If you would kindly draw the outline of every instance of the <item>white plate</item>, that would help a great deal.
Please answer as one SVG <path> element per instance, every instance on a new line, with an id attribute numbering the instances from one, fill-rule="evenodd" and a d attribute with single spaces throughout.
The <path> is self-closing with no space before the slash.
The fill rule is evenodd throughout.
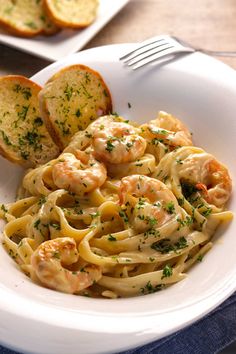
<path id="1" fill-rule="evenodd" d="M 226 228 L 219 231 L 213 248 L 202 261 L 193 268 L 186 279 L 158 293 L 127 299 L 108 300 L 104 299 L 94 299 L 60 293 L 33 284 L 17 267 L 1 246 L 0 248 L 0 343 L 28 353 L 47 354 L 66 354 L 111 353 L 138 346 L 174 332 L 197 320 L 221 303 L 236 290 L 236 264 L 235 260 L 236 238 L 236 225 L 234 219 Z M 236 98 L 236 74 L 232 69 L 210 57 L 199 53 L 189 54 L 163 66 L 152 65 L 135 72 L 123 66 L 117 57 L 133 46 L 125 44 L 102 47 L 78 53 L 48 67 L 32 78 L 41 85 L 54 73 L 64 66 L 76 63 L 85 64 L 100 72 L 110 88 L 114 102 L 114 110 L 126 117 L 142 122 L 154 118 L 158 110 L 165 110 L 178 116 L 187 124 L 194 133 L 195 142 L 215 155 L 229 167 L 234 181 L 236 180 L 235 157 L 234 157 L 236 133 L 235 106 Z M 20 169 L 2 159 L 0 175 L 0 194 L 3 201 L 13 200 Z M 228 207 L 236 213 L 236 203 L 234 195 Z"/>
<path id="2" fill-rule="evenodd" d="M 86 28 L 81 30 L 64 30 L 52 36 L 39 36 L 32 38 L 21 38 L 8 33 L 0 29 L 0 43 L 2 43 L 12 47 L 29 53 L 39 57 L 53 61 L 59 60 L 67 55 L 72 54 L 79 50 L 93 37 L 123 8 L 130 0 L 100 0 L 99 11 L 96 19 L 93 24 Z"/>

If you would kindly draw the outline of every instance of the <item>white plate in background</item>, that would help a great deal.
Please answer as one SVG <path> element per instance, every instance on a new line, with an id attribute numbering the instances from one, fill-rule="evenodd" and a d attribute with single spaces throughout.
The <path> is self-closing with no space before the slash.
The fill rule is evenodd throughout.
<path id="1" fill-rule="evenodd" d="M 217 233 L 217 238 L 211 251 L 206 255 L 201 263 L 195 265 L 188 273 L 187 278 L 157 293 L 126 299 L 95 299 L 61 293 L 41 287 L 31 282 L 18 268 L 0 244 L 0 343 L 22 352 L 38 354 L 99 354 L 114 353 L 141 345 L 163 337 L 185 327 L 208 313 L 233 293 L 236 289 L 236 264 L 235 260 L 236 238 L 236 223 L 234 219 L 225 229 L 221 228 Z M 236 180 L 235 157 L 236 122 L 235 117 L 236 87 L 236 72 L 219 61 L 200 53 L 195 53 L 183 56 L 165 65 L 159 66 L 154 64 L 136 71 L 132 71 L 121 63 L 117 58 L 135 45 L 122 44 L 102 47 L 80 52 L 51 65 L 35 75 L 32 79 L 42 85 L 56 72 L 63 67 L 76 63 L 85 64 L 100 72 L 110 89 L 114 103 L 114 110 L 128 119 L 136 120 L 141 123 L 154 118 L 159 110 L 164 110 L 177 116 L 187 125 L 194 134 L 194 142 L 213 154 L 228 166 L 234 182 Z M 13 200 L 20 169 L 4 159 L 0 159 L 0 193 L 2 203 Z M 235 193 L 234 192 L 228 208 L 236 213 Z"/>
<path id="2" fill-rule="evenodd" d="M 6 45 L 31 54 L 46 59 L 53 61 L 59 60 L 67 55 L 72 54 L 79 50 L 91 39 L 115 16 L 130 0 L 100 0 L 98 14 L 96 19 L 89 27 L 79 30 L 65 29 L 55 35 L 49 36 L 38 36 L 31 38 L 26 38 L 18 37 L 8 33 L 0 28 L 0 42 Z"/>

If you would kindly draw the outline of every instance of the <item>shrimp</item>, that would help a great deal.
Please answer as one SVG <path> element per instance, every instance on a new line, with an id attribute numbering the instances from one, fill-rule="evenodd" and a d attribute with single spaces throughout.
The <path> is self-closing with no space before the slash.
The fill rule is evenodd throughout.
<path id="1" fill-rule="evenodd" d="M 69 266 L 77 262 L 79 258 L 79 252 L 78 254 L 76 243 L 74 239 L 69 237 L 64 237 L 43 242 L 34 252 L 31 257 L 31 265 L 41 283 L 47 287 L 55 290 L 67 293 L 74 294 L 78 293 L 82 290 L 90 286 L 101 278 L 102 275 L 100 267 L 96 265 L 88 265 L 77 271 L 71 271 L 65 268 L 65 266 Z"/>
<path id="2" fill-rule="evenodd" d="M 138 129 L 129 124 L 122 121 L 117 121 L 113 119 L 105 120 L 103 119 L 107 117 L 103 117 L 96 121 L 91 125 L 90 129 L 92 129 L 93 135 L 93 145 L 95 153 L 95 156 L 105 162 L 116 164 L 131 162 L 143 156 L 146 148 L 146 142 L 144 138 L 138 135 Z"/>
<path id="3" fill-rule="evenodd" d="M 140 232 L 144 232 L 149 229 L 155 227 L 159 227 L 171 219 L 176 213 L 178 207 L 178 203 L 173 193 L 169 190 L 165 184 L 158 180 L 142 175 L 133 175 L 125 177 L 121 180 L 120 192 L 119 195 L 121 204 L 129 207 L 132 213 L 131 222 L 134 228 Z"/>
<path id="4" fill-rule="evenodd" d="M 105 182 L 107 175 L 106 167 L 100 162 L 93 158 L 92 155 L 82 151 L 77 150 L 75 155 L 71 153 L 65 153 L 61 154 L 56 163 L 53 167 L 52 172 L 53 181 L 58 188 L 62 188 L 70 191 L 79 195 L 83 195 L 86 193 L 90 192 L 99 187 Z"/>
<path id="5" fill-rule="evenodd" d="M 158 143 L 162 143 L 167 146 L 172 150 L 177 147 L 182 146 L 191 146 L 192 144 L 191 134 L 185 125 L 179 120 L 175 117 L 162 111 L 160 111 L 157 118 L 154 120 L 152 120 L 148 123 L 141 126 L 142 135 L 148 140 L 150 144 L 157 145 Z"/>
<path id="6" fill-rule="evenodd" d="M 111 115 L 107 115 L 101 117 L 97 119 L 91 123 L 89 125 L 86 129 L 82 131 L 78 131 L 73 137 L 68 145 L 64 150 L 63 152 L 67 152 L 74 153 L 78 150 L 83 151 L 88 148 L 91 148 L 92 143 L 93 139 L 93 135 L 96 130 L 100 130 L 105 128 L 103 127 L 112 122 L 117 121 L 123 121 L 122 117 Z"/>
<path id="7" fill-rule="evenodd" d="M 227 169 L 224 165 L 219 162 L 211 155 L 207 153 L 203 152 L 198 154 L 191 154 L 186 158 L 181 161 L 181 164 L 178 164 L 178 172 L 180 180 L 182 184 L 186 183 L 194 186 L 194 190 L 200 192 L 202 196 L 208 203 L 216 206 L 217 207 L 223 207 L 228 200 L 230 196 L 232 188 L 232 182 Z"/>

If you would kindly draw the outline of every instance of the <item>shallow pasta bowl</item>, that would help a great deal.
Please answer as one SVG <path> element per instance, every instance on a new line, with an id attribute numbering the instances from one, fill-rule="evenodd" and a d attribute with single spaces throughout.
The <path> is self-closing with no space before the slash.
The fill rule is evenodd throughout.
<path id="1" fill-rule="evenodd" d="M 222 302 L 236 290 L 236 267 L 235 258 L 236 240 L 235 236 L 236 224 L 234 219 L 227 227 L 219 229 L 215 237 L 214 247 L 201 262 L 190 270 L 186 279 L 160 292 L 134 298 L 110 300 L 102 299 L 94 299 L 60 293 L 35 285 L 22 273 L 0 245 L 0 343 L 17 350 L 29 353 L 52 354 L 73 354 L 112 353 L 141 345 L 168 335 L 192 323 L 206 314 Z M 236 73 L 224 64 L 203 54 L 195 53 L 182 57 L 161 65 L 154 64 L 135 72 L 131 71 L 117 59 L 131 48 L 132 44 L 122 44 L 91 49 L 74 55 L 51 65 L 35 75 L 32 79 L 42 85 L 56 72 L 61 68 L 76 63 L 85 64 L 100 72 L 110 89 L 114 103 L 114 110 L 125 117 L 141 123 L 155 118 L 158 111 L 163 110 L 176 115 L 187 125 L 194 134 L 194 143 L 210 152 L 229 167 L 233 181 L 236 180 L 235 160 L 233 154 L 236 135 L 235 107 L 236 95 Z M 1 158 L 0 181 L 2 203 L 14 200 L 15 192 L 22 170 Z M 227 208 L 236 212 L 236 203 L 234 193 Z"/>

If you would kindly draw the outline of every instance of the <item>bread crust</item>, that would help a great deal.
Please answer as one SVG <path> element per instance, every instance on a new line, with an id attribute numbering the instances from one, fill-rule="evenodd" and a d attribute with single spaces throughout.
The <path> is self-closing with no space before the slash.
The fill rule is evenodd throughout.
<path id="1" fill-rule="evenodd" d="M 40 12 L 37 15 L 36 11 L 34 14 L 39 16 L 32 17 L 32 21 L 27 25 L 23 23 L 21 24 L 19 19 L 14 12 L 11 16 L 5 16 L 0 12 L 0 25 L 3 29 L 12 34 L 21 37 L 28 37 L 30 38 L 41 34 L 48 35 L 52 35 L 59 31 L 59 29 L 49 18 L 46 14 L 46 12 L 43 6 L 42 0 L 40 2 L 35 4 L 35 9 L 37 12 L 37 8 Z M 38 26 L 34 26 L 34 22 L 39 22 Z M 21 11 L 20 4 L 17 5 Z M 12 9 L 17 11 L 13 6 Z M 0 1 L 0 7 L 1 5 L 1 0 Z M 42 15 L 39 14 L 42 12 Z M 16 19 L 13 17 L 16 16 Z M 44 18 L 44 20 L 41 19 Z M 22 6 L 23 8 L 23 3 Z"/>
<path id="2" fill-rule="evenodd" d="M 59 150 L 52 140 L 40 116 L 38 100 L 38 94 L 42 88 L 39 85 L 23 76 L 17 75 L 8 75 L 0 78 L 0 111 L 1 115 L 0 128 L 0 154 L 5 158 L 24 167 L 34 167 L 40 164 L 46 163 L 59 154 Z"/>
<path id="3" fill-rule="evenodd" d="M 50 19 L 58 26 L 64 28 L 81 29 L 89 26 L 96 18 L 97 11 L 98 5 L 98 1 L 96 0 L 87 0 L 87 2 L 94 3 L 94 7 L 93 11 L 94 11 L 93 15 L 90 16 L 90 20 L 89 21 L 83 20 L 84 21 L 79 20 L 76 22 L 70 21 L 66 18 L 65 14 L 61 14 L 55 10 L 55 8 L 53 5 L 51 0 L 44 0 L 44 6 L 47 14 Z"/>
<path id="4" fill-rule="evenodd" d="M 50 115 L 49 110 L 48 110 L 46 101 L 44 98 L 43 90 L 41 90 L 39 94 L 39 105 L 41 114 L 48 132 L 49 132 L 50 135 L 55 144 L 59 147 L 59 148 L 61 152 L 64 148 L 64 145 L 61 140 L 60 137 L 60 136 L 54 128 L 54 126 L 51 120 L 50 119 Z"/>
<path id="5" fill-rule="evenodd" d="M 24 37 L 31 38 L 36 36 L 42 33 L 43 31 L 44 30 L 40 30 L 33 32 L 31 31 L 33 30 L 28 30 L 30 31 L 20 29 L 17 27 L 12 26 L 12 25 L 0 18 L 0 26 L 6 31 L 10 33 L 19 37 Z"/>
<path id="6" fill-rule="evenodd" d="M 73 136 L 77 131 L 85 129 L 90 123 L 101 115 L 106 115 L 112 113 L 112 98 L 109 90 L 101 75 L 93 69 L 81 64 L 76 64 L 68 67 L 64 68 L 52 76 L 48 81 L 40 93 L 40 110 L 46 126 L 54 142 L 59 146 L 61 150 L 66 147 Z"/>

